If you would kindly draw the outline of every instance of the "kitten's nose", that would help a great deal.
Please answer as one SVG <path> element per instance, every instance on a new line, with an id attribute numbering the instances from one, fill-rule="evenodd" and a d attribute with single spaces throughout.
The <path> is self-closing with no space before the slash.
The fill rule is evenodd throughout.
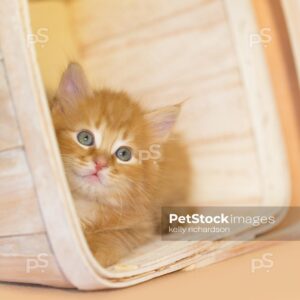
<path id="1" fill-rule="evenodd" d="M 104 168 L 108 166 L 107 161 L 105 159 L 99 158 L 101 159 L 98 159 L 94 161 L 95 165 L 96 172 L 97 172 Z"/>

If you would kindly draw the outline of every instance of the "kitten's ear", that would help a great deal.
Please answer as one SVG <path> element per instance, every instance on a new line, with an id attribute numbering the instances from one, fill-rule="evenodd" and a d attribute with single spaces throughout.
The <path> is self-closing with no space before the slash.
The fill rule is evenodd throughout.
<path id="1" fill-rule="evenodd" d="M 64 72 L 61 78 L 58 89 L 56 93 L 56 99 L 58 103 L 62 104 L 62 106 L 67 105 L 71 105 L 87 98 L 88 97 L 92 96 L 93 92 L 88 82 L 84 72 L 81 66 L 77 63 L 70 63 L 67 68 Z"/>
<path id="2" fill-rule="evenodd" d="M 161 142 L 167 139 L 175 123 L 180 112 L 180 105 L 173 105 L 175 106 L 170 106 L 148 112 L 145 115 L 146 120 L 148 121 L 151 127 L 153 137 L 157 142 Z"/>

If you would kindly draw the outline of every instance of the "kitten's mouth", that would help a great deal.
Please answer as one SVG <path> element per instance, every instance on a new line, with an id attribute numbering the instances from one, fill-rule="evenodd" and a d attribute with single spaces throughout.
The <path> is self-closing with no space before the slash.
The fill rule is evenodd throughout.
<path id="1" fill-rule="evenodd" d="M 96 172 L 88 174 L 80 174 L 76 172 L 74 172 L 74 174 L 82 179 L 87 181 L 88 182 L 92 184 L 99 184 L 103 185 L 103 180 L 102 175 Z"/>
<path id="2" fill-rule="evenodd" d="M 101 175 L 96 173 L 95 171 L 95 173 L 83 176 L 81 176 L 89 182 L 92 183 L 96 183 L 100 184 L 98 183 L 102 184 Z"/>

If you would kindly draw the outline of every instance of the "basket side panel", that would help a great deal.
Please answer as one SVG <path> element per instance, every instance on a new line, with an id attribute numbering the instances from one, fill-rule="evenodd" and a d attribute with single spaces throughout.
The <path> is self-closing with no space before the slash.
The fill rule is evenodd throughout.
<path id="1" fill-rule="evenodd" d="M 27 163 L 24 151 L 22 148 L 19 148 L 0 152 L 0 222 L 0 236 L 6 236 L 44 232 L 44 227 L 39 209 L 32 179 Z"/>
<path id="2" fill-rule="evenodd" d="M 49 246 L 47 238 L 45 234 L 38 234 L 36 235 L 20 236 L 16 237 L 0 238 L 0 281 L 31 283 L 41 284 L 58 287 L 72 287 L 62 274 L 59 268 L 56 260 Z"/>
<path id="3" fill-rule="evenodd" d="M 36 233 L 44 231 L 44 227 L 39 209 L 33 181 L 29 169 L 26 158 L 21 135 L 18 126 L 18 122 L 15 113 L 15 109 L 11 97 L 11 92 L 8 83 L 7 76 L 7 72 L 5 68 L 4 58 L 0 53 L 0 146 L 0 210 L 1 214 L 0 221 L 0 236 L 7 236 Z"/>
<path id="4" fill-rule="evenodd" d="M 19 132 L 15 115 L 7 83 L 5 71 L 1 54 L 0 50 L 0 151 L 3 150 L 8 149 L 22 145 L 21 138 Z"/>

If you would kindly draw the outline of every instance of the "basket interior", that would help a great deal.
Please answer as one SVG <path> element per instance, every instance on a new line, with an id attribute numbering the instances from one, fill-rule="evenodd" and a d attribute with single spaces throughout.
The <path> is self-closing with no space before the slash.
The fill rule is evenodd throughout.
<path id="1" fill-rule="evenodd" d="M 46 88 L 50 94 L 54 92 L 60 76 L 69 60 L 77 60 L 83 64 L 90 79 L 96 87 L 106 86 L 118 90 L 122 89 L 127 91 L 147 107 L 158 107 L 186 100 L 177 128 L 182 132 L 188 144 L 194 173 L 193 178 L 194 182 L 191 202 L 198 205 L 258 205 L 262 200 L 262 192 L 259 160 L 245 91 L 239 69 L 239 64 L 233 42 L 230 28 L 222 1 L 174 1 L 171 6 L 165 1 L 144 1 L 141 5 L 137 0 L 126 4 L 121 1 L 31 1 L 31 10 L 33 33 L 37 35 L 36 47 L 41 70 Z M 43 34 L 47 34 L 47 42 L 43 40 Z"/>

